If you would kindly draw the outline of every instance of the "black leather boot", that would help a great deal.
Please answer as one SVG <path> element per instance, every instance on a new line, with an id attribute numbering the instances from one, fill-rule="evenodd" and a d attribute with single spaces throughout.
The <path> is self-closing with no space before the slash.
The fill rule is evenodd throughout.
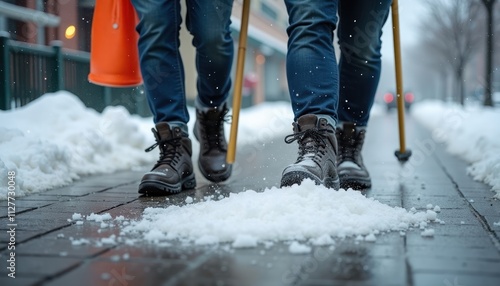
<path id="1" fill-rule="evenodd" d="M 198 164 L 200 170 L 204 177 L 213 182 L 219 182 L 227 180 L 230 176 L 232 171 L 232 166 L 226 163 L 227 147 L 225 136 L 223 123 L 225 122 L 225 117 L 229 111 L 225 104 L 220 107 L 212 108 L 197 108 L 196 113 L 196 120 L 194 128 L 194 133 L 196 138 L 200 143 L 200 150 Z"/>
<path id="2" fill-rule="evenodd" d="M 304 179 L 308 178 L 329 188 L 339 189 L 339 180 L 337 172 L 336 161 L 337 145 L 334 127 L 328 123 L 326 119 L 318 117 L 312 114 L 302 115 L 293 125 L 294 134 L 289 135 L 284 139 L 287 144 L 297 141 L 299 146 L 298 158 L 295 163 L 286 167 L 283 172 L 281 182 L 281 186 L 290 186 L 294 184 L 300 184 Z"/>
<path id="3" fill-rule="evenodd" d="M 139 186 L 139 193 L 149 195 L 165 195 L 173 193 L 177 193 L 185 189 L 191 189 L 196 187 L 196 182 L 191 159 L 192 151 L 192 147 L 191 140 L 183 133 L 179 127 L 171 127 L 168 123 L 163 122 L 156 124 L 156 129 L 152 129 L 157 142 L 146 150 L 148 153 L 158 146 L 160 149 L 160 158 L 151 171 L 144 175 Z"/>
<path id="4" fill-rule="evenodd" d="M 339 146 L 339 151 L 337 156 L 338 170 L 341 187 L 345 189 L 349 188 L 358 189 L 371 188 L 371 178 L 363 162 L 361 151 L 364 141 L 366 130 L 361 128 L 357 128 L 353 123 L 349 123 L 345 122 L 341 128 L 337 128 L 336 135 Z"/>

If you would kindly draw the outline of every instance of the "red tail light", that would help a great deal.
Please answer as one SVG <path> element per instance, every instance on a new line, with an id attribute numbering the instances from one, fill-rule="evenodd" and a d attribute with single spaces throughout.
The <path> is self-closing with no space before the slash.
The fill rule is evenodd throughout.
<path id="1" fill-rule="evenodd" d="M 386 93 L 384 96 L 384 101 L 387 103 L 389 103 L 393 101 L 394 99 L 394 98 L 393 94 L 389 93 Z"/>
<path id="2" fill-rule="evenodd" d="M 412 103 L 414 100 L 414 94 L 412 93 L 407 93 L 406 92 L 405 97 L 406 102 Z"/>

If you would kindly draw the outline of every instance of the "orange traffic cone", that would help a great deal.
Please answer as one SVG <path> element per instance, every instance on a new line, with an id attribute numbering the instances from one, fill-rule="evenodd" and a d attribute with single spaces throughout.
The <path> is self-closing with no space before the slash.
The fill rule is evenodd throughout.
<path id="1" fill-rule="evenodd" d="M 94 11 L 91 35 L 90 72 L 88 80 L 93 83 L 99 85 L 115 87 L 128 87 L 142 85 L 142 80 L 139 64 L 138 47 L 138 34 L 135 30 L 137 18 L 134 8 L 129 0 L 97 0 Z"/>

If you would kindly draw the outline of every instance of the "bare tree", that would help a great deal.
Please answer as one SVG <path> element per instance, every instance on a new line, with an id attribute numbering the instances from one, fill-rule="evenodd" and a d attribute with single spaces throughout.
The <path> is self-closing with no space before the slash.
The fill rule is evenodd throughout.
<path id="1" fill-rule="evenodd" d="M 487 13 L 487 19 L 486 49 L 486 64 L 485 79 L 484 102 L 484 106 L 493 106 L 492 93 L 493 92 L 492 87 L 493 60 L 494 54 L 494 49 L 493 45 L 494 41 L 494 7 L 496 0 L 482 0 Z"/>
<path id="2" fill-rule="evenodd" d="M 452 71 L 456 82 L 458 100 L 463 106 L 465 97 L 464 69 L 479 45 L 477 29 L 477 21 L 480 4 L 477 0 L 427 0 L 429 9 L 428 17 L 423 24 L 424 32 L 424 40 L 429 48 L 429 53 L 436 53 Z"/>
<path id="3" fill-rule="evenodd" d="M 435 98 L 445 101 L 448 94 L 448 86 L 449 70 L 447 60 L 438 53 L 434 52 L 434 43 L 426 38 L 426 39 L 418 41 L 418 44 L 407 49 L 407 58 L 405 61 L 405 69 L 409 69 L 413 72 L 412 75 L 413 80 L 417 83 L 418 89 L 420 89 L 420 93 L 425 94 L 430 98 Z"/>

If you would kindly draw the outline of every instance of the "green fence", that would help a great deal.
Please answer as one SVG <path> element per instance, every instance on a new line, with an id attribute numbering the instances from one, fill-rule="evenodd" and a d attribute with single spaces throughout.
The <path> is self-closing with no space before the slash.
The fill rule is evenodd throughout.
<path id="1" fill-rule="evenodd" d="M 5 110 L 21 107 L 47 93 L 62 90 L 66 90 L 78 96 L 86 106 L 101 112 L 106 106 L 115 105 L 121 105 L 128 109 L 130 113 L 146 116 L 151 115 L 142 86 L 134 88 L 114 88 L 104 87 L 92 84 L 87 79 L 90 69 L 90 54 L 85 52 L 63 49 L 60 41 L 53 41 L 50 46 L 31 44 L 11 40 L 7 32 L 0 32 L 0 80 L 1 88 L 0 109 Z"/>

